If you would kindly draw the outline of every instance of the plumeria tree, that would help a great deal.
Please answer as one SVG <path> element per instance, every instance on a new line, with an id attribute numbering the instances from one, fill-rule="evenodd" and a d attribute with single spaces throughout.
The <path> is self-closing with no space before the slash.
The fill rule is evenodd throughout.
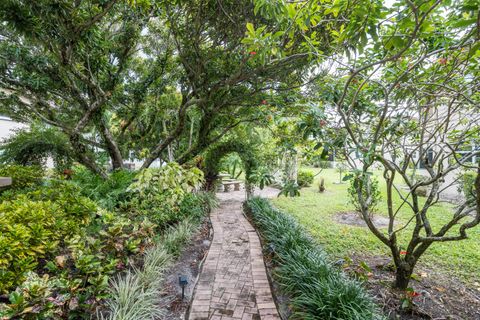
<path id="1" fill-rule="evenodd" d="M 325 101 L 336 111 L 335 120 L 339 123 L 347 138 L 342 146 L 343 153 L 353 171 L 354 187 L 362 216 L 371 232 L 390 249 L 396 269 L 395 288 L 407 289 L 416 264 L 424 253 L 435 243 L 456 241 L 468 238 L 468 230 L 480 224 L 480 164 L 471 161 L 480 154 L 479 139 L 480 104 L 478 66 L 480 56 L 477 19 L 478 13 L 469 3 L 444 3 L 440 1 L 424 3 L 406 1 L 396 3 L 390 10 L 382 25 L 378 39 L 372 38 L 364 53 L 359 53 L 349 59 L 339 59 L 335 73 L 334 98 Z M 475 196 L 456 204 L 455 209 L 443 224 L 432 224 L 431 217 L 436 214 L 435 205 L 444 199 L 444 195 L 456 182 L 456 174 L 461 167 L 474 169 L 478 172 L 474 184 Z M 377 167 L 381 168 L 386 185 L 386 200 L 389 222 L 386 230 L 376 226 L 371 214 L 374 206 L 375 191 L 372 187 L 372 171 Z M 421 177 L 411 173 L 420 168 L 426 173 Z M 408 212 L 407 220 L 400 218 L 400 210 Z"/>
<path id="2" fill-rule="evenodd" d="M 324 125 L 309 125 L 311 137 L 318 139 L 325 149 L 334 148 L 342 154 L 351 170 L 361 214 L 371 232 L 390 249 L 396 269 L 395 288 L 406 289 L 414 269 L 421 256 L 435 243 L 461 240 L 468 237 L 468 231 L 480 223 L 480 207 L 479 203 L 480 181 L 478 164 L 471 161 L 479 154 L 479 81 L 478 74 L 480 57 L 478 3 L 474 1 L 417 1 L 401 0 L 387 7 L 378 2 L 346 1 L 325 2 L 315 1 L 302 1 L 289 4 L 287 13 L 276 13 L 289 23 L 304 24 L 307 30 L 312 17 L 320 15 L 321 19 L 313 19 L 314 23 L 328 25 L 328 13 L 332 19 L 341 17 L 344 21 L 340 29 L 329 29 L 333 36 L 330 45 L 336 49 L 327 53 L 319 48 L 318 44 L 305 37 L 302 44 L 305 50 L 317 58 L 318 66 L 312 73 L 312 79 L 320 78 L 304 90 L 319 104 L 330 129 L 335 131 L 336 138 L 326 134 Z M 459 203 L 443 225 L 433 225 L 430 218 L 435 212 L 435 206 L 455 181 L 456 172 L 464 166 L 478 171 L 475 183 L 476 196 Z M 387 188 L 388 228 L 384 230 L 375 225 L 372 216 L 374 197 L 372 175 L 375 168 L 381 168 Z M 257 7 L 268 9 L 268 1 L 257 0 Z M 423 179 L 412 173 L 420 168 L 425 172 Z M 399 219 L 400 210 L 409 214 L 408 220 Z"/>

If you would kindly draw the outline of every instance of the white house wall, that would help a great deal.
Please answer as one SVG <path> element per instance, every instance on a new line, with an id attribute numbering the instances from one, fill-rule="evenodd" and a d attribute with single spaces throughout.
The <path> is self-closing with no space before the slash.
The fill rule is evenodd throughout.
<path id="1" fill-rule="evenodd" d="M 26 125 L 19 123 L 13 121 L 6 117 L 0 116 L 0 141 L 2 141 L 7 138 L 13 134 L 15 129 L 19 129 L 27 127 L 26 126 Z"/>

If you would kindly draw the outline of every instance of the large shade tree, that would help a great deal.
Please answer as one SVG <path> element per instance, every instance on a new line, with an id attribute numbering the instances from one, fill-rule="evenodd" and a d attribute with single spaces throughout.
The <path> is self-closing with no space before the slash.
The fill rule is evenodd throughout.
<path id="1" fill-rule="evenodd" d="M 309 30 L 305 30 L 296 25 L 291 25 L 291 32 L 282 32 L 278 30 L 279 21 L 274 17 L 256 14 L 258 10 L 251 1 L 207 1 L 193 4 L 189 1 L 176 1 L 165 4 L 163 14 L 159 18 L 169 29 L 181 71 L 178 83 L 181 89 L 181 100 L 175 112 L 176 117 L 167 123 L 169 134 L 152 149 L 144 165 L 147 166 L 165 150 L 171 141 L 188 140 L 176 147 L 175 158 L 181 163 L 189 160 L 213 144 L 221 140 L 227 132 L 243 123 L 256 122 L 264 118 L 266 105 L 281 92 L 304 83 L 308 64 L 311 57 L 299 47 L 306 35 L 316 42 L 324 44 L 323 50 L 330 51 L 329 42 L 332 36 L 326 32 L 323 25 L 312 26 Z M 278 3 L 279 10 L 286 10 L 287 3 Z M 332 22 L 332 26 L 340 28 L 340 22 Z M 270 47 L 272 43 L 276 44 L 277 49 Z M 187 133 L 193 128 L 193 136 Z"/>
<path id="2" fill-rule="evenodd" d="M 265 116 L 264 103 L 276 92 L 300 85 L 305 79 L 306 68 L 312 56 L 302 48 L 306 38 L 325 53 L 332 52 L 331 42 L 334 32 L 343 28 L 344 20 L 338 14 L 339 9 L 326 14 L 329 23 L 317 23 L 324 13 L 302 15 L 303 23 L 293 23 L 268 12 L 273 9 L 288 15 L 304 4 L 279 3 L 275 6 L 256 6 L 249 1 L 163 1 L 159 2 L 118 0 L 104 1 L 3 1 L 0 6 L 0 17 L 3 27 L 0 36 L 0 103 L 1 112 L 23 122 L 38 120 L 61 130 L 68 139 L 77 160 L 95 172 L 105 176 L 104 170 L 95 159 L 95 150 L 106 150 L 114 169 L 122 167 L 126 157 L 146 158 L 143 167 L 148 167 L 156 159 L 188 161 L 240 124 L 255 121 Z M 289 32 L 280 30 L 279 26 L 287 28 Z"/>
<path id="3" fill-rule="evenodd" d="M 2 24 L 0 39 L 0 92 L 5 97 L 1 100 L 2 112 L 17 120 L 24 122 L 39 120 L 51 126 L 59 128 L 69 139 L 77 160 L 95 172 L 104 175 L 103 171 L 94 160 L 93 147 L 98 147 L 109 152 L 113 168 L 123 167 L 123 157 L 119 143 L 112 134 L 109 121 L 113 103 L 125 94 L 123 86 L 135 71 L 133 64 L 141 43 L 141 33 L 148 23 L 151 15 L 152 8 L 140 5 L 133 6 L 125 1 L 3 1 L 0 5 L 0 17 Z M 136 82 L 142 82 L 144 91 L 151 82 L 150 78 L 159 76 L 158 67 L 161 62 L 161 55 L 157 60 L 145 62 L 150 64 L 151 75 L 143 73 L 135 77 Z M 139 98 L 142 93 L 135 93 Z"/>

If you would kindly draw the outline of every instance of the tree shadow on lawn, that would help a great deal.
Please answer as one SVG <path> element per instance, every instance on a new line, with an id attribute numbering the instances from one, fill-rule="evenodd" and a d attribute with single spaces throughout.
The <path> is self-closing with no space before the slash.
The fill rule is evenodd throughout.
<path id="1" fill-rule="evenodd" d="M 353 212 L 341 212 L 333 216 L 336 222 L 353 226 L 367 227 L 367 226 L 364 220 L 361 216 L 361 213 L 351 211 Z M 372 219 L 373 224 L 377 227 L 387 227 L 389 223 L 389 219 L 386 217 L 378 215 L 374 215 Z"/>

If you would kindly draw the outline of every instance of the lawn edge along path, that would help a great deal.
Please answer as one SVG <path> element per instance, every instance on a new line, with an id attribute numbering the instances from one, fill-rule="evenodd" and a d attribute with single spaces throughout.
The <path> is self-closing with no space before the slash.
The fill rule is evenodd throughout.
<path id="1" fill-rule="evenodd" d="M 211 245 L 204 263 L 194 292 L 194 296 L 189 315 L 186 319 L 195 320 L 211 319 L 215 320 L 238 319 L 246 320 L 251 319 L 255 320 L 262 319 L 280 319 L 272 294 L 266 271 L 260 240 L 254 228 L 243 215 L 242 202 L 238 200 L 222 200 L 220 206 L 210 214 L 213 231 L 213 237 Z"/>

